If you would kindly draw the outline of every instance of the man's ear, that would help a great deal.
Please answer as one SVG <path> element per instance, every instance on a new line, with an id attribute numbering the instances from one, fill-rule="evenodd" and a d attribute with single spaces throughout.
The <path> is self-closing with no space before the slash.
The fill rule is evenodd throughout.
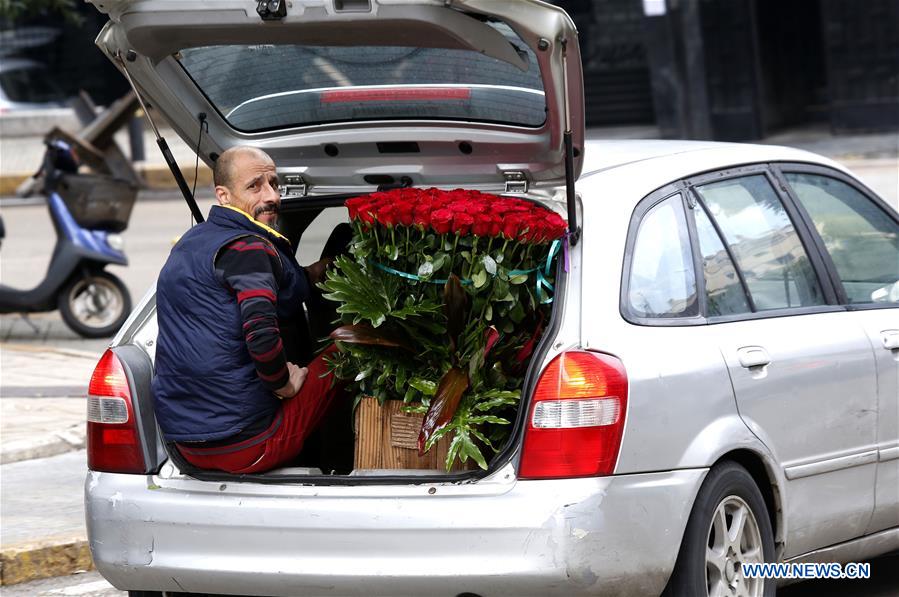
<path id="1" fill-rule="evenodd" d="M 214 190 L 216 197 L 220 206 L 229 205 L 231 202 L 230 190 L 226 187 L 221 185 L 217 185 Z"/>

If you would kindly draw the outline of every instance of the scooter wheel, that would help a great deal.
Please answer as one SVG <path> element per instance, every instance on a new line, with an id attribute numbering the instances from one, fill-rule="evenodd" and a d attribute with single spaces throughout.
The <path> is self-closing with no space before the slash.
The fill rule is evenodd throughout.
<path id="1" fill-rule="evenodd" d="M 131 299 L 128 290 L 119 278 L 105 271 L 96 271 L 85 277 L 74 277 L 62 290 L 58 299 L 58 307 L 65 324 L 82 337 L 99 338 L 112 336 L 121 326 L 131 312 Z"/>

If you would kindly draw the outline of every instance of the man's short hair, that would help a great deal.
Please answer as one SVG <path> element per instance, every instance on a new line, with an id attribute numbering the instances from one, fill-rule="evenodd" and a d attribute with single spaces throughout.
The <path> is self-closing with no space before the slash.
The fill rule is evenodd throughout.
<path id="1" fill-rule="evenodd" d="M 243 153 L 252 153 L 259 157 L 264 157 L 269 160 L 271 160 L 270 156 L 262 150 L 256 147 L 255 146 L 234 146 L 224 151 L 215 162 L 213 168 L 213 182 L 214 186 L 223 186 L 230 190 L 233 183 L 234 175 L 234 161 L 237 156 Z"/>

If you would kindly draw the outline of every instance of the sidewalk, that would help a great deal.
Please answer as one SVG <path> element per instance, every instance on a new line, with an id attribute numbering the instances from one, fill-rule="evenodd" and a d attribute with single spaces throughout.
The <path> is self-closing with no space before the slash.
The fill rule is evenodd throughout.
<path id="1" fill-rule="evenodd" d="M 100 353 L 78 350 L 0 342 L 0 511 L 3 523 L 0 527 L 0 584 L 7 585 L 36 579 L 69 574 L 92 567 L 84 526 L 83 485 L 86 471 L 85 432 L 85 398 L 88 381 Z"/>

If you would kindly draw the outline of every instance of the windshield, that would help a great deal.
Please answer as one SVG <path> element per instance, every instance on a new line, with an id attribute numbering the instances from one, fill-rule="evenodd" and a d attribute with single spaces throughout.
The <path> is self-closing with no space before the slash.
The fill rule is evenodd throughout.
<path id="1" fill-rule="evenodd" d="M 235 129 L 248 132 L 324 123 L 364 120 L 421 119 L 479 121 L 534 127 L 542 126 L 546 117 L 546 104 L 540 70 L 533 52 L 509 27 L 501 23 L 489 23 L 505 36 L 529 66 L 525 72 L 508 63 L 470 50 L 389 46 L 225 45 L 184 49 L 175 56 L 207 98 Z"/>

